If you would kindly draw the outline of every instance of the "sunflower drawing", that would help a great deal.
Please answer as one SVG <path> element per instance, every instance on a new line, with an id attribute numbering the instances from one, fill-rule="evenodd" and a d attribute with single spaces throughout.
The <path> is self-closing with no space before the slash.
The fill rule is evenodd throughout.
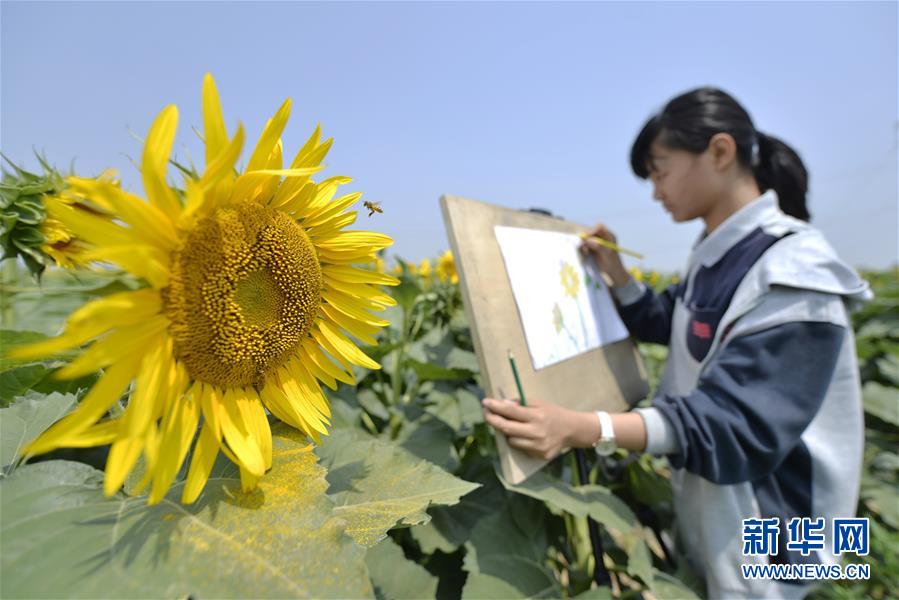
<path id="1" fill-rule="evenodd" d="M 576 271 L 572 265 L 566 262 L 563 262 L 560 272 L 560 278 L 565 294 L 573 298 L 577 297 L 580 286 L 580 279 Z"/>
<path id="2" fill-rule="evenodd" d="M 331 145 L 318 126 L 287 168 L 283 167 L 281 135 L 290 116 L 291 100 L 286 100 L 265 127 L 242 174 L 234 169 L 245 142 L 241 124 L 229 138 L 214 79 L 206 74 L 202 94 L 206 169 L 200 177 L 187 177 L 183 193 L 167 183 L 166 171 L 178 123 L 178 110 L 173 104 L 160 111 L 147 135 L 140 167 L 147 201 L 106 180 L 67 178 L 67 193 L 94 199 L 115 217 L 76 209 L 64 197 L 46 198 L 47 214 L 88 245 L 84 258 L 117 265 L 146 282 L 146 287 L 97 299 L 72 312 L 60 336 L 9 352 L 19 358 L 44 358 L 88 344 L 59 374 L 71 379 L 102 369 L 102 375 L 73 412 L 58 422 L 27 447 L 28 454 L 45 453 L 60 447 L 111 444 L 105 474 L 104 490 L 109 496 L 119 489 L 142 455 L 147 469 L 138 489 L 150 487 L 148 503 L 161 501 L 192 448 L 182 502 L 193 502 L 203 489 L 219 451 L 239 466 L 243 490 L 251 490 L 272 464 L 272 440 L 266 411 L 319 442 L 328 432 L 331 410 L 320 384 L 336 389 L 337 382 L 354 385 L 353 364 L 376 370 L 380 365 L 361 351 L 351 337 L 374 345 L 374 334 L 388 322 L 372 314 L 396 303 L 377 286 L 399 284 L 395 277 L 355 266 L 376 261 L 378 251 L 392 244 L 392 239 L 382 233 L 344 230 L 354 222 L 358 213 L 346 210 L 361 197 L 357 192 L 335 198 L 338 187 L 351 179 L 333 176 L 318 183 L 312 181 Z M 117 417 L 106 418 L 108 412 L 130 388 L 130 400 Z"/>

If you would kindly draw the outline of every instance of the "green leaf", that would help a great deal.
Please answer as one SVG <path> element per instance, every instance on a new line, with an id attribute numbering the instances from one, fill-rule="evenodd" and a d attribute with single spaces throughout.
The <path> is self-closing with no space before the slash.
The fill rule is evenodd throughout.
<path id="1" fill-rule="evenodd" d="M 467 481 L 480 483 L 481 487 L 462 498 L 459 504 L 450 507 L 432 506 L 428 511 L 432 518 L 430 522 L 410 529 L 410 533 L 417 542 L 423 553 L 431 554 L 438 550 L 448 555 L 469 540 L 472 532 L 480 520 L 503 508 L 507 502 L 507 493 L 495 476 L 492 462 L 487 457 L 474 457 L 464 462 L 458 475 Z"/>
<path id="2" fill-rule="evenodd" d="M 467 380 L 472 375 L 469 371 L 447 368 L 435 363 L 428 363 L 422 362 L 407 356 L 406 361 L 407 366 L 413 369 L 420 381 L 443 380 Z"/>
<path id="3" fill-rule="evenodd" d="M 19 346 L 34 343 L 48 338 L 45 334 L 33 331 L 18 331 L 6 329 L 0 329 L 0 372 L 5 371 L 26 364 L 34 362 L 33 360 L 25 360 L 9 358 L 5 356 L 8 351 L 13 348 Z"/>
<path id="4" fill-rule="evenodd" d="M 8 407 L 0 409 L 0 467 L 5 469 L 19 460 L 23 448 L 64 415 L 74 406 L 76 399 L 74 395 L 55 393 L 46 396 L 35 392 L 29 392 Z"/>
<path id="5" fill-rule="evenodd" d="M 654 597 L 660 600 L 699 600 L 700 597 L 689 587 L 681 581 L 670 574 L 654 569 L 653 583 L 650 589 Z"/>
<path id="6" fill-rule="evenodd" d="M 895 386 L 899 386 L 899 357 L 889 354 L 877 360 L 877 366 L 881 376 Z"/>
<path id="7" fill-rule="evenodd" d="M 455 436 L 454 430 L 442 421 L 425 413 L 423 417 L 412 420 L 406 418 L 394 442 L 417 457 L 428 461 L 450 472 L 456 471 L 459 464 L 459 456 L 453 444 Z M 390 439 L 384 436 L 385 441 Z"/>
<path id="8" fill-rule="evenodd" d="M 878 482 L 862 488 L 861 495 L 868 509 L 879 516 L 885 522 L 894 528 L 899 530 L 899 502 L 896 501 L 896 486 Z"/>
<path id="9" fill-rule="evenodd" d="M 869 381 L 863 387 L 863 398 L 865 411 L 889 424 L 899 427 L 899 390 Z"/>
<path id="10" fill-rule="evenodd" d="M 388 530 L 396 526 L 406 526 L 429 522 L 430 517 L 425 511 L 429 504 L 454 505 L 464 495 L 479 487 L 479 484 L 463 481 L 428 462 L 420 460 L 398 446 L 367 435 L 358 430 L 335 429 L 314 450 L 328 470 L 329 495 L 337 505 L 334 513 L 347 521 L 347 533 L 360 545 L 371 547 L 385 537 Z"/>
<path id="11" fill-rule="evenodd" d="M 561 597 L 561 587 L 550 570 L 543 564 L 548 550 L 542 518 L 530 523 L 524 528 L 514 519 L 511 507 L 517 502 L 513 499 L 498 511 L 480 521 L 466 544 L 465 570 L 470 573 L 463 592 L 462 598 L 494 598 Z"/>
<path id="12" fill-rule="evenodd" d="M 438 579 L 423 567 L 405 557 L 402 549 L 389 537 L 368 550 L 365 559 L 375 591 L 378 597 L 388 600 L 395 600 L 427 598 L 436 598 Z"/>
<path id="13" fill-rule="evenodd" d="M 652 581 L 651 557 L 644 536 L 645 534 L 636 517 L 626 504 L 605 487 L 593 484 L 574 486 L 554 477 L 543 470 L 532 475 L 521 484 L 512 485 L 499 476 L 505 488 L 546 502 L 555 512 L 566 512 L 580 518 L 592 517 L 598 523 L 607 528 L 618 546 L 628 555 L 628 572 L 639 577 L 649 585 Z"/>
<path id="14" fill-rule="evenodd" d="M 471 389 L 458 387 L 445 382 L 438 382 L 433 390 L 427 394 L 425 411 L 433 415 L 451 427 L 459 437 L 466 435 L 476 424 L 484 422 L 483 410 L 478 397 Z"/>
<path id="15" fill-rule="evenodd" d="M 482 599 L 487 600 L 491 600 L 499 598 L 506 599 L 525 598 L 529 597 L 504 579 L 483 573 L 471 574 L 467 578 L 463 592 L 462 598 L 466 600 Z"/>
<path id="16" fill-rule="evenodd" d="M 543 469 L 532 475 L 522 483 L 514 485 L 506 481 L 500 473 L 499 477 L 506 489 L 546 502 L 551 508 L 584 518 L 589 515 L 599 523 L 622 532 L 633 531 L 637 526 L 637 519 L 628 506 L 605 487 L 591 484 L 577 487 L 553 477 Z"/>
<path id="17" fill-rule="evenodd" d="M 0 484 L 0 532 L 3 597 L 73 597 L 77 598 L 166 597 L 224 598 L 243 597 L 371 597 L 373 592 L 365 563 L 365 551 L 344 534 L 344 526 L 326 492 L 325 472 L 298 433 L 280 424 L 273 427 L 274 466 L 253 492 L 242 493 L 234 470 L 211 479 L 195 505 L 180 505 L 181 484 L 174 485 L 162 503 L 147 507 L 145 497 L 102 497 L 102 472 L 80 463 L 49 461 L 25 466 Z"/>
<path id="18" fill-rule="evenodd" d="M 45 365 L 39 364 L 33 364 L 10 370 L 0 372 L 0 407 L 9 405 L 15 397 L 23 395 L 30 390 L 39 382 L 46 377 L 50 370 Z"/>

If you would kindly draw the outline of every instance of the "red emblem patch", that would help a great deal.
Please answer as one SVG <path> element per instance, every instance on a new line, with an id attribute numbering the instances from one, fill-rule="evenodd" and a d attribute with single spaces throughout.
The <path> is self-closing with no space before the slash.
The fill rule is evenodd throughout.
<path id="1" fill-rule="evenodd" d="M 709 324 L 693 320 L 692 323 L 692 331 L 693 335 L 699 338 L 706 339 L 711 338 L 711 328 Z"/>

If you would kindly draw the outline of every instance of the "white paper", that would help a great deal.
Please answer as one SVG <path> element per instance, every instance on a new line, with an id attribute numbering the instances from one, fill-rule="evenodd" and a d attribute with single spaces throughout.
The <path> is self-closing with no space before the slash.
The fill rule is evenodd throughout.
<path id="1" fill-rule="evenodd" d="M 585 260 L 578 251 L 581 239 L 574 234 L 499 226 L 495 226 L 495 232 L 503 257 L 523 326 L 534 369 L 540 369 L 595 348 L 624 339 L 629 335 L 617 312 L 609 291 L 592 260 Z"/>

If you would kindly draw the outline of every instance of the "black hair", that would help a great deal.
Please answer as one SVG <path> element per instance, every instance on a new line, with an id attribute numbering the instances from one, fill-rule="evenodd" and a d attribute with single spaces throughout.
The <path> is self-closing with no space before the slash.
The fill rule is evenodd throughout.
<path id="1" fill-rule="evenodd" d="M 632 145 L 630 159 L 632 171 L 642 179 L 647 179 L 650 171 L 650 146 L 655 139 L 667 147 L 686 150 L 697 154 L 706 150 L 712 136 L 718 133 L 729 133 L 736 142 L 738 162 L 753 174 L 760 190 L 775 189 L 781 210 L 787 214 L 805 221 L 811 220 L 806 205 L 806 195 L 808 188 L 808 173 L 799 155 L 789 146 L 779 139 L 756 130 L 749 114 L 732 96 L 717 88 L 703 87 L 686 92 L 670 100 L 664 108 L 647 121 Z"/>

